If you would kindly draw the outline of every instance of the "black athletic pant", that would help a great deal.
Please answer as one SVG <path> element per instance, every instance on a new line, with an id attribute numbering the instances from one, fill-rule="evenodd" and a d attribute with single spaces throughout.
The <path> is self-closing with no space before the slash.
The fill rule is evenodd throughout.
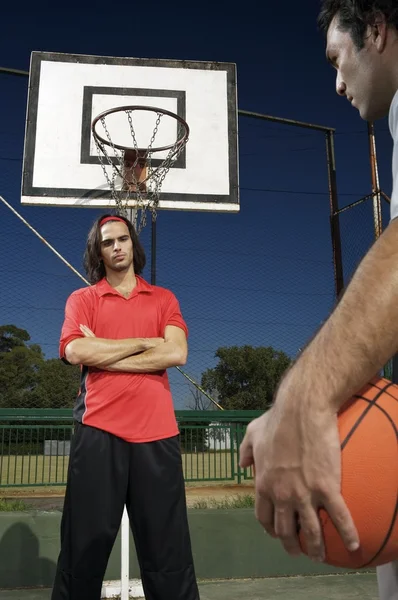
<path id="1" fill-rule="evenodd" d="M 100 600 L 102 584 L 111 551 L 120 526 L 123 509 L 126 504 L 135 543 L 146 600 L 198 600 L 199 596 L 194 569 L 187 518 L 185 494 L 181 457 L 178 436 L 154 442 L 137 444 L 129 443 L 111 434 L 85 425 L 77 424 L 71 447 L 67 487 L 61 527 L 61 548 L 52 596 L 52 600 Z"/>

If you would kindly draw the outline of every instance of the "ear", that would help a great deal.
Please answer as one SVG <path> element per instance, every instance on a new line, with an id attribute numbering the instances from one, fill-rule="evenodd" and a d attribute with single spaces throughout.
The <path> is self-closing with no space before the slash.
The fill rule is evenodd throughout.
<path id="1" fill-rule="evenodd" d="M 381 13 L 375 13 L 374 21 L 370 28 L 371 29 L 370 36 L 372 43 L 376 48 L 379 53 L 383 52 L 386 46 L 388 36 L 389 28 L 384 15 Z"/>

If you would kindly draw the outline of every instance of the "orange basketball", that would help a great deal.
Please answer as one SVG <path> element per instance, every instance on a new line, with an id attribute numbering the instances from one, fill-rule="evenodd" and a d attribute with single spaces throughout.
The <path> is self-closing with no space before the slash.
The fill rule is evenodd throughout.
<path id="1" fill-rule="evenodd" d="M 398 386 L 383 378 L 376 378 L 348 402 L 341 411 L 338 418 L 342 453 L 342 494 L 351 513 L 359 534 L 361 546 L 357 552 L 351 553 L 346 550 L 340 537 L 326 512 L 321 509 L 320 514 L 323 527 L 327 564 L 340 567 L 358 569 L 366 567 L 374 567 L 398 559 L 398 519 L 397 515 L 398 497 Z M 300 536 L 302 548 L 306 554 L 304 539 Z"/>

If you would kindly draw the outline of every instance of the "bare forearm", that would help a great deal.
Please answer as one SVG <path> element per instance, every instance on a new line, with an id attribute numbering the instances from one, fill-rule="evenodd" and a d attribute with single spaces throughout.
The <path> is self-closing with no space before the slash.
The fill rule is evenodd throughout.
<path id="1" fill-rule="evenodd" d="M 288 373 L 281 385 L 288 392 L 282 397 L 288 397 L 289 391 L 297 398 L 308 399 L 311 404 L 317 403 L 337 411 L 355 393 L 377 373 L 398 349 L 398 221 L 393 221 L 362 262 L 340 302 L 331 316 Z"/>
<path id="2" fill-rule="evenodd" d="M 130 356 L 107 366 L 104 370 L 116 372 L 147 373 L 162 371 L 168 368 L 185 364 L 186 360 L 186 351 L 173 342 L 165 342 L 165 343 L 135 356 Z"/>
<path id="3" fill-rule="evenodd" d="M 83 364 L 87 366 L 94 366 L 99 368 L 103 368 L 108 365 L 116 362 L 126 357 L 146 350 L 151 347 L 151 339 L 143 338 L 133 338 L 117 340 L 106 339 L 94 337 L 86 337 L 84 338 L 78 338 L 69 343 L 66 349 L 66 357 L 69 362 L 73 364 Z"/>

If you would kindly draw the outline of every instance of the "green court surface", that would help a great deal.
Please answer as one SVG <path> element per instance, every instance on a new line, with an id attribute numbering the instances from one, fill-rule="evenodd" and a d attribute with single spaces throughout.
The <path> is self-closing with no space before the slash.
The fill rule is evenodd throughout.
<path id="1" fill-rule="evenodd" d="M 371 574 L 356 575 L 305 577 L 278 578 L 255 580 L 246 580 L 205 583 L 200 585 L 200 592 L 201 600 L 340 600 L 378 600 L 376 576 Z"/>
<path id="2" fill-rule="evenodd" d="M 339 575 L 308 577 L 274 578 L 265 579 L 206 582 L 199 583 L 201 600 L 341 600 L 378 600 L 376 577 L 374 574 L 350 574 L 348 575 Z M 41 590 L 3 590 L 0 593 L 1 600 L 50 600 L 51 593 L 49 589 Z"/>

